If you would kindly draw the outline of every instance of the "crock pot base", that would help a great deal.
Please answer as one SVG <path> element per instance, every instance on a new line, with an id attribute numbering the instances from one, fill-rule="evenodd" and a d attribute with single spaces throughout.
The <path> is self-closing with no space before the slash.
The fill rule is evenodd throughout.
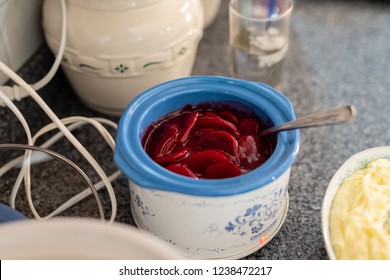
<path id="1" fill-rule="evenodd" d="M 274 231 L 268 237 L 265 241 L 250 249 L 242 252 L 241 253 L 222 258 L 204 258 L 206 259 L 213 260 L 211 259 L 220 260 L 236 260 L 247 256 L 257 251 L 263 247 L 267 244 L 274 238 L 281 228 L 284 222 L 288 212 L 289 204 L 289 196 L 287 191 L 285 200 L 286 198 L 285 206 L 282 218 Z M 135 224 L 141 232 L 146 232 L 146 231 L 142 229 L 142 228 L 135 217 L 133 216 Z M 182 253 L 183 258 L 190 259 L 198 259 L 200 258 L 192 257 L 187 254 Z M 132 205 L 130 205 L 132 213 L 134 213 Z M 161 239 L 160 237 L 156 235 L 157 237 Z M 179 254 L 181 253 L 180 251 Z"/>

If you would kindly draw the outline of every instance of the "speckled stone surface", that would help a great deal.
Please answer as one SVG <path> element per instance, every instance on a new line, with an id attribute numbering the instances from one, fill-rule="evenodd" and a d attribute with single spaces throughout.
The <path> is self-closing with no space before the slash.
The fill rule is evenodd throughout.
<path id="1" fill-rule="evenodd" d="M 333 174 L 346 159 L 355 153 L 370 147 L 388 145 L 390 141 L 389 109 L 390 105 L 390 8 L 389 1 L 322 1 L 296 0 L 292 26 L 291 43 L 285 65 L 283 93 L 290 98 L 294 106 L 296 115 L 300 116 L 333 106 L 346 103 L 356 105 L 358 113 L 356 120 L 351 124 L 301 130 L 301 145 L 298 157 L 292 168 L 289 189 L 289 209 L 286 220 L 278 234 L 263 248 L 244 259 L 327 259 L 321 235 L 321 204 L 327 185 Z M 228 57 L 227 53 L 228 33 L 228 1 L 224 0 L 216 21 L 206 29 L 199 47 L 192 75 L 217 75 L 228 76 Z M 75 115 L 108 117 L 86 108 L 79 100 L 60 71 L 49 85 L 39 92 L 59 117 Z M 62 178 L 72 176 L 72 172 L 61 169 L 63 174 L 56 170 L 50 171 L 55 177 L 54 181 L 41 180 L 33 190 L 33 197 L 42 216 L 48 213 L 65 198 L 79 191 L 81 187 Z M 75 132 L 80 140 L 92 153 L 108 173 L 116 170 L 112 160 L 112 153 L 97 133 L 88 127 Z M 0 108 L 0 143 L 26 143 L 26 138 L 20 124 L 7 108 Z M 44 75 L 54 59 L 45 44 L 41 49 L 19 73 L 28 81 L 34 82 Z M 129 192 L 126 179 L 122 177 L 113 183 L 118 200 L 117 221 L 134 225 L 129 206 Z M 16 103 L 27 119 L 33 133 L 50 121 L 30 97 Z M 96 204 L 91 197 L 63 213 L 68 216 L 98 216 Z M 88 166 L 65 140 L 61 140 L 53 149 L 67 156 L 88 170 Z M 0 181 L 0 202 L 8 203 L 12 182 L 3 176 Z M 17 208 L 31 218 L 22 189 L 17 199 Z M 110 207 L 107 192 L 100 191 L 106 210 Z M 0 164 L 8 160 L 0 150 Z M 92 179 L 97 180 L 96 176 L 91 172 Z M 119 118 L 109 117 L 115 121 Z"/>

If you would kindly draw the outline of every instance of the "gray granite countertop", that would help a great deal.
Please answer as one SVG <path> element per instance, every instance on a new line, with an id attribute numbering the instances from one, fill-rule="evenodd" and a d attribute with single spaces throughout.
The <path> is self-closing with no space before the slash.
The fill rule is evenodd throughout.
<path id="1" fill-rule="evenodd" d="M 263 248 L 245 259 L 327 259 L 321 232 L 321 204 L 327 185 L 337 168 L 349 157 L 355 153 L 370 147 L 388 145 L 390 140 L 389 110 L 390 106 L 390 13 L 390 3 L 386 1 L 347 1 L 326 0 L 320 1 L 296 0 L 293 18 L 291 42 L 285 66 L 283 93 L 292 101 L 296 115 L 300 116 L 340 104 L 355 104 L 358 112 L 357 118 L 352 124 L 313 128 L 302 130 L 300 152 L 292 168 L 289 189 L 289 208 L 286 220 L 278 234 Z M 192 75 L 215 75 L 228 76 L 228 58 L 227 53 L 228 33 L 227 0 L 223 0 L 220 12 L 215 22 L 207 28 L 200 43 Z M 39 92 L 59 117 L 75 115 L 107 117 L 83 106 L 60 70 L 51 83 Z M 80 190 L 74 185 L 69 186 L 61 182 L 36 187 L 41 189 L 33 195 L 41 214 L 49 213 L 60 201 Z M 87 127 L 75 133 L 108 173 L 115 171 L 111 151 L 93 129 Z M 0 143 L 26 143 L 24 131 L 18 121 L 7 108 L 0 108 Z M 45 44 L 19 72 L 29 82 L 38 81 L 50 67 L 54 59 Z M 118 201 L 117 221 L 134 225 L 129 205 L 129 191 L 126 179 L 122 177 L 113 183 Z M 50 121 L 30 97 L 16 103 L 27 119 L 33 133 Z M 63 213 L 68 216 L 98 216 L 96 205 L 92 196 Z M 63 140 L 52 148 L 84 166 L 79 154 Z M 10 188 L 3 178 L 0 190 L 0 202 L 8 204 Z M 22 189 L 17 199 L 17 208 L 31 218 Z M 100 191 L 103 202 L 108 210 L 109 202 L 107 192 Z M 108 118 L 118 121 L 114 116 Z"/>

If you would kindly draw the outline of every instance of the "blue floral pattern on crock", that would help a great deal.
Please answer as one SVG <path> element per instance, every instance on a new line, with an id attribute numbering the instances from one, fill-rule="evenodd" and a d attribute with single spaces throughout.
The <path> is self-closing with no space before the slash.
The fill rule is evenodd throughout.
<path id="1" fill-rule="evenodd" d="M 167 242 L 171 245 L 182 249 L 188 251 L 199 252 L 204 251 L 220 253 L 243 247 L 248 245 L 248 241 L 244 241 L 238 244 L 233 245 L 222 248 L 220 247 L 207 248 L 203 247 L 191 247 L 183 245 L 178 243 L 174 240 L 170 239 L 165 239 L 158 235 L 151 229 L 146 226 L 142 221 L 141 217 L 134 212 L 136 222 L 138 226 L 140 226 L 154 235 L 161 238 Z M 255 197 L 255 199 L 265 200 L 269 200 L 273 201 L 274 208 L 279 209 L 282 205 L 284 200 L 286 200 L 287 190 L 287 185 L 283 188 L 282 186 L 279 190 L 266 195 L 262 195 L 258 197 Z M 228 234 L 232 233 L 225 229 L 221 228 L 216 222 L 209 224 L 208 228 L 201 234 L 217 234 L 219 235 Z M 256 234 L 252 234 L 250 240 L 256 239 L 256 238 L 273 229 L 277 224 L 278 220 L 275 220 L 268 225 L 269 226 L 264 225 L 262 230 Z M 138 194 L 136 194 L 134 190 L 130 190 L 134 202 L 133 206 L 141 208 L 142 207 L 150 213 L 145 206 Z M 166 198 L 174 201 L 174 199 L 170 197 L 160 196 L 159 192 L 153 193 L 155 197 Z M 254 206 L 246 209 L 244 216 L 247 213 L 253 213 Z M 196 204 L 187 204 L 198 207 L 200 206 L 205 207 L 205 205 Z M 278 211 L 273 211 L 273 218 L 277 215 Z M 149 215 L 152 216 L 157 217 L 154 213 Z M 141 211 L 143 215 L 146 215 L 146 212 Z M 276 232 L 272 232 L 270 235 L 271 237 Z M 282 204 L 277 207 L 278 203 Z M 232 223 L 233 226 L 238 226 L 236 225 Z M 266 209 L 265 205 L 263 209 Z M 220 207 L 221 205 L 215 206 Z"/>
<path id="2" fill-rule="evenodd" d="M 279 190 L 274 192 L 269 204 L 256 204 L 249 208 L 245 210 L 244 214 L 237 216 L 233 221 L 229 221 L 226 225 L 224 229 L 226 232 L 231 233 L 235 235 L 243 236 L 247 234 L 256 234 L 263 229 L 265 223 L 271 219 L 275 218 L 278 212 L 281 207 L 286 195 L 287 191 L 287 186 L 284 188 L 280 188 Z"/>
<path id="3" fill-rule="evenodd" d="M 155 216 L 155 214 L 151 213 L 146 205 L 145 207 L 144 204 L 142 200 L 141 199 L 137 193 L 134 197 L 133 201 L 135 202 L 138 207 L 139 208 L 140 208 L 142 215 Z M 135 194 L 133 193 L 132 193 L 133 195 Z"/>

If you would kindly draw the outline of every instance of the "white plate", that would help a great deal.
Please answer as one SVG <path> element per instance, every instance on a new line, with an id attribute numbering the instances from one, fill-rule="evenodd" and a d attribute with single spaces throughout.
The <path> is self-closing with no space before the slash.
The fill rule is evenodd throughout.
<path id="1" fill-rule="evenodd" d="M 170 247 L 150 235 L 141 232 L 134 227 L 128 225 L 116 223 L 111 225 L 105 224 L 97 220 L 82 218 L 55 218 L 45 222 L 39 222 L 30 220 L 8 223 L 0 225 L 0 259 L 102 259 L 181 259 L 180 255 Z"/>

